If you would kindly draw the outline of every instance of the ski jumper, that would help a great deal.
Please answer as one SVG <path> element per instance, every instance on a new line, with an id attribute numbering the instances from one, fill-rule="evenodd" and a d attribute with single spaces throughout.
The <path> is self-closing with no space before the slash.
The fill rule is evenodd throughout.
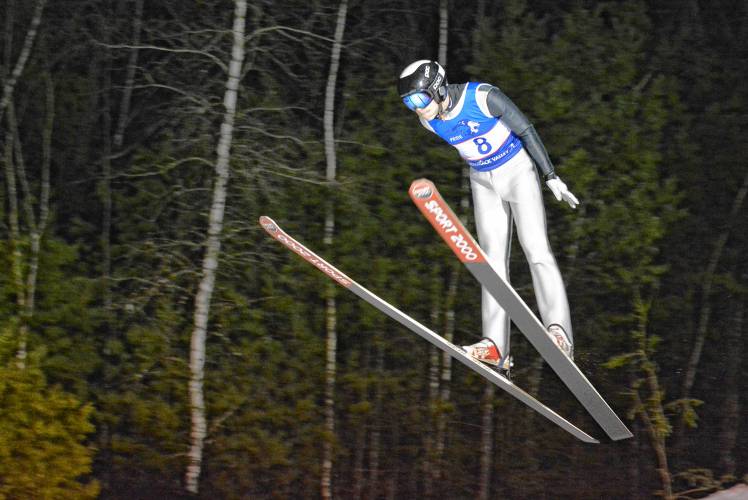
<path id="1" fill-rule="evenodd" d="M 420 118 L 422 125 L 455 147 L 470 166 L 470 177 L 476 226 L 480 245 L 499 273 L 509 282 L 509 264 L 513 223 L 516 223 L 519 240 L 529 265 L 540 315 L 546 328 L 552 324 L 559 324 L 566 332 L 570 343 L 573 342 L 570 314 L 565 287 L 547 237 L 546 220 L 538 172 L 533 166 L 533 161 L 546 180 L 555 177 L 553 166 L 533 126 L 515 105 L 496 87 L 486 84 L 472 83 L 448 85 L 450 108 L 435 119 L 428 121 Z M 484 287 L 482 291 L 482 321 L 483 335 L 494 342 L 503 356 L 509 355 L 509 316 Z"/>

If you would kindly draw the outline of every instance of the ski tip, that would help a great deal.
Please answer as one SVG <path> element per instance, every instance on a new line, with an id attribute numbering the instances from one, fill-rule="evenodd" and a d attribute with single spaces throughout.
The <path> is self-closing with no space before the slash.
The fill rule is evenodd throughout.
<path id="1" fill-rule="evenodd" d="M 436 188 L 434 183 L 428 179 L 423 178 L 412 181 L 409 191 L 411 197 L 419 199 L 428 199 L 436 192 Z"/>
<path id="2" fill-rule="evenodd" d="M 264 215 L 259 218 L 259 223 L 267 232 L 272 234 L 277 233 L 280 229 L 276 223 L 272 219 Z"/>

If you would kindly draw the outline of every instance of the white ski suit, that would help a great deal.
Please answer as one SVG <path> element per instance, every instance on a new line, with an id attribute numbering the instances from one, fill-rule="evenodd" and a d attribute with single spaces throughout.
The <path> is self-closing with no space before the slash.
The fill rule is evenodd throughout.
<path id="1" fill-rule="evenodd" d="M 569 342 L 573 342 L 570 314 L 565 287 L 547 237 L 546 220 L 538 172 L 533 165 L 533 161 L 545 180 L 556 178 L 551 161 L 533 126 L 512 101 L 497 88 L 488 84 L 472 83 L 448 85 L 449 108 L 435 119 L 427 121 L 421 118 L 422 125 L 438 135 L 457 149 L 470 166 L 470 176 L 476 226 L 480 244 L 495 267 L 508 281 L 510 252 L 514 222 L 516 223 L 519 240 L 529 265 L 540 316 L 546 328 L 553 324 L 560 325 L 567 334 Z M 502 357 L 509 355 L 509 316 L 484 287 L 482 294 L 482 319 L 483 335 L 495 343 Z"/>

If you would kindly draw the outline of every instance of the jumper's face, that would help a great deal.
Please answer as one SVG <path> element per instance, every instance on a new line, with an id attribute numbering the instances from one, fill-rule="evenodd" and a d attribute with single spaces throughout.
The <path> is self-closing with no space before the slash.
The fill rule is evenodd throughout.
<path id="1" fill-rule="evenodd" d="M 432 120 L 439 112 L 439 106 L 435 99 L 429 94 L 426 92 L 422 91 L 420 92 L 415 92 L 407 95 L 402 99 L 404 104 L 411 110 L 415 112 L 420 117 L 426 120 Z"/>
<path id="2" fill-rule="evenodd" d="M 431 100 L 431 102 L 426 106 L 422 108 L 418 108 L 414 110 L 419 117 L 424 119 L 428 121 L 433 120 L 438 115 L 440 111 L 440 107 L 436 100 Z"/>

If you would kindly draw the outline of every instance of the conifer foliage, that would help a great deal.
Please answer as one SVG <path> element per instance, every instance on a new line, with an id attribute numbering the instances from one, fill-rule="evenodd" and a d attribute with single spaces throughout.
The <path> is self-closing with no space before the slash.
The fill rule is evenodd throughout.
<path id="1" fill-rule="evenodd" d="M 748 72 L 746 6 L 734 1 L 582 1 L 508 0 L 504 2 L 385 1 L 301 2 L 89 0 L 0 0 L 0 451 L 0 498 L 445 498 L 694 498 L 745 480 L 748 468 L 745 366 L 748 228 L 744 215 L 748 190 L 744 138 Z M 430 177 L 453 207 L 469 199 L 458 154 L 420 126 L 395 93 L 397 74 L 409 61 L 445 58 L 449 82 L 482 81 L 499 86 L 532 120 L 560 175 L 582 202 L 573 211 L 545 192 L 549 236 L 569 291 L 578 364 L 636 434 L 626 442 L 588 446 L 574 442 L 460 366 L 446 366 L 423 341 L 352 296 L 330 293 L 324 277 L 268 239 L 255 221 L 265 214 L 366 287 L 438 332 L 450 332 L 459 345 L 480 338 L 480 289 L 438 240 L 408 199 L 407 188 L 415 177 Z M 520 335 L 514 333 L 515 382 L 593 435 L 595 424 Z M 531 304 L 532 284 L 518 245 L 512 256 L 512 282 Z M 243 34 L 235 28 L 237 5 L 241 7 Z"/>

